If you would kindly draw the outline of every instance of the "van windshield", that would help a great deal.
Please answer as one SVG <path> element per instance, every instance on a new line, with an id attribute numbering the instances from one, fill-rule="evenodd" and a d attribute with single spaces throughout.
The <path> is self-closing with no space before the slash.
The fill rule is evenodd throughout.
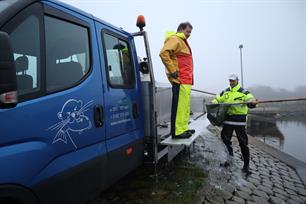
<path id="1" fill-rule="evenodd" d="M 18 1 L 19 0 L 0 0 L 0 14 L 6 9 Z"/>

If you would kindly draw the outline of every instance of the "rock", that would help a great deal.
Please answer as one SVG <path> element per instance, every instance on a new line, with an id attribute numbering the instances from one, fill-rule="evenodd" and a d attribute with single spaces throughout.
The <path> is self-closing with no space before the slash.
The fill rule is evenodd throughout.
<path id="1" fill-rule="evenodd" d="M 233 194 L 227 191 L 223 191 L 219 194 L 222 194 L 220 195 L 224 200 L 228 200 L 232 198 L 233 196 Z"/>
<path id="2" fill-rule="evenodd" d="M 264 171 L 266 172 L 260 172 L 260 175 L 268 177 L 270 177 L 270 172 Z"/>
<path id="3" fill-rule="evenodd" d="M 287 177 L 282 177 L 285 183 L 286 182 L 287 182 L 293 185 L 295 184 L 293 183 L 297 183 L 301 184 L 303 183 L 299 180 L 293 178 Z"/>
<path id="4" fill-rule="evenodd" d="M 300 196 L 300 197 L 306 204 L 306 197 L 304 196 Z"/>
<path id="5" fill-rule="evenodd" d="M 282 181 L 280 177 L 274 176 L 273 177 L 272 175 L 271 182 L 275 184 L 276 183 L 280 184 L 281 185 L 282 185 Z"/>
<path id="6" fill-rule="evenodd" d="M 250 182 L 247 182 L 246 186 L 250 188 L 251 189 L 255 189 L 257 187 L 255 185 Z"/>
<path id="7" fill-rule="evenodd" d="M 279 198 L 283 200 L 287 200 L 287 196 L 277 193 L 275 193 L 274 196 Z"/>
<path id="8" fill-rule="evenodd" d="M 227 191 L 231 193 L 231 194 L 235 191 L 235 187 L 232 185 L 226 184 L 221 188 L 225 191 Z"/>
<path id="9" fill-rule="evenodd" d="M 296 180 L 300 181 L 300 177 L 298 176 L 296 172 L 290 174 L 291 178 L 292 178 Z"/>
<path id="10" fill-rule="evenodd" d="M 285 190 L 288 194 L 289 195 L 297 195 L 296 191 L 286 188 Z"/>
<path id="11" fill-rule="evenodd" d="M 294 182 L 284 179 L 283 180 L 284 187 L 285 185 L 294 186 Z"/>
<path id="12" fill-rule="evenodd" d="M 264 198 L 256 196 L 252 195 L 254 196 L 252 196 L 256 204 L 269 204 L 268 200 Z"/>
<path id="13" fill-rule="evenodd" d="M 284 189 L 282 184 L 274 183 L 273 187 L 276 188 L 284 190 L 282 189 Z"/>
<path id="14" fill-rule="evenodd" d="M 282 163 L 280 163 L 276 166 L 280 169 L 282 170 L 280 171 L 286 171 L 288 167 L 288 166 Z"/>
<path id="15" fill-rule="evenodd" d="M 285 202 L 288 204 L 303 204 L 303 201 L 299 201 L 291 199 L 289 199 Z"/>
<path id="16" fill-rule="evenodd" d="M 287 177 L 289 176 L 289 174 L 286 170 L 282 170 L 278 173 L 281 173 L 279 174 Z"/>
<path id="17" fill-rule="evenodd" d="M 304 189 L 306 187 L 302 184 L 295 183 L 295 187 L 301 188 Z"/>
<path id="18" fill-rule="evenodd" d="M 273 192 L 286 196 L 287 194 L 285 191 L 279 188 L 273 188 L 273 190 L 272 188 Z"/>
<path id="19" fill-rule="evenodd" d="M 269 170 L 265 169 L 267 168 L 261 167 L 259 167 L 257 168 L 259 173 L 264 174 L 269 174 Z"/>
<path id="20" fill-rule="evenodd" d="M 243 187 L 239 187 L 238 190 L 245 192 L 249 194 L 251 194 L 253 191 L 252 192 L 251 188 L 245 186 Z"/>
<path id="21" fill-rule="evenodd" d="M 252 170 L 252 174 L 250 175 L 260 176 L 260 173 L 256 170 L 257 169 L 253 167 L 253 168 L 250 167 L 251 171 Z"/>
<path id="22" fill-rule="evenodd" d="M 299 184 L 303 185 L 303 183 L 300 179 L 292 178 L 291 181 L 292 182 L 295 184 Z"/>
<path id="23" fill-rule="evenodd" d="M 269 198 L 271 199 L 270 200 L 271 204 L 284 204 L 287 203 L 283 200 L 277 197 L 273 196 Z"/>
<path id="24" fill-rule="evenodd" d="M 270 176 L 273 177 L 280 178 L 280 177 L 279 173 L 274 171 L 270 171 Z"/>
<path id="25" fill-rule="evenodd" d="M 259 161 L 258 166 L 258 167 L 263 168 L 265 168 L 264 163 L 263 165 L 262 161 Z"/>
<path id="26" fill-rule="evenodd" d="M 297 191 L 299 195 L 306 196 L 306 190 L 302 188 L 297 188 Z"/>
<path id="27" fill-rule="evenodd" d="M 246 200 L 252 200 L 249 198 L 251 198 L 249 194 L 245 192 L 241 191 L 237 190 L 239 191 L 235 191 L 234 195 L 235 193 L 235 196 L 237 196 Z"/>
<path id="28" fill-rule="evenodd" d="M 234 203 L 238 204 L 236 203 L 240 204 L 244 204 L 245 202 L 245 200 L 239 197 L 235 196 L 231 199 L 235 202 Z"/>
<path id="29" fill-rule="evenodd" d="M 224 203 L 224 201 L 222 197 L 218 196 L 214 196 L 208 195 L 207 197 L 206 195 L 206 200 L 210 202 L 211 203 L 215 204 L 219 204 Z"/>
<path id="30" fill-rule="evenodd" d="M 250 178 L 252 178 L 256 179 L 260 181 L 261 179 L 261 177 L 257 175 L 252 173 L 250 176 Z"/>
<path id="31" fill-rule="evenodd" d="M 284 187 L 285 189 L 289 189 L 295 191 L 297 190 L 295 186 L 292 184 L 294 183 L 284 182 Z"/>
<path id="32" fill-rule="evenodd" d="M 247 178 L 248 181 L 256 186 L 260 185 L 260 180 L 252 178 L 248 177 L 250 178 Z"/>
<path id="33" fill-rule="evenodd" d="M 258 190 L 256 189 L 253 193 L 253 194 L 266 199 L 268 200 L 269 199 L 269 195 L 268 197 L 267 193 L 263 192 L 264 191 Z"/>
<path id="34" fill-rule="evenodd" d="M 264 180 L 261 186 L 268 187 L 266 188 L 272 189 L 273 188 L 273 184 L 268 183 L 267 184 Z"/>
<path id="35" fill-rule="evenodd" d="M 258 190 L 260 190 L 268 194 L 269 195 L 273 195 L 272 187 L 270 188 L 269 188 L 265 186 L 260 186 L 259 185 Z"/>
<path id="36" fill-rule="evenodd" d="M 226 204 L 236 204 L 236 202 L 232 201 L 226 201 Z"/>

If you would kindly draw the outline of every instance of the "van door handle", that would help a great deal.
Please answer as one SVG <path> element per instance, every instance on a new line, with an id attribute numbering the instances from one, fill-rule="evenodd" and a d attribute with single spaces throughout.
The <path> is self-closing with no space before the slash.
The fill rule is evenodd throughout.
<path id="1" fill-rule="evenodd" d="M 138 112 L 138 108 L 137 103 L 133 103 L 132 110 L 132 114 L 134 119 L 138 117 L 139 113 Z"/>
<path id="2" fill-rule="evenodd" d="M 95 105 L 94 110 L 94 117 L 95 127 L 98 128 L 103 126 L 104 122 L 104 111 L 102 106 L 100 105 Z"/>

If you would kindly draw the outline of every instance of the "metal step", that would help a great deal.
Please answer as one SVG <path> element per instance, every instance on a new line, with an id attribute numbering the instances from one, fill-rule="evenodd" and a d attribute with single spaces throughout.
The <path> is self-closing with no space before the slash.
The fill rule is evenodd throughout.
<path id="1" fill-rule="evenodd" d="M 189 127 L 191 129 L 195 129 L 196 132 L 190 138 L 184 139 L 173 139 L 170 137 L 167 138 L 162 141 L 161 142 L 162 145 L 175 146 L 184 146 L 188 147 L 192 144 L 193 144 L 196 139 L 202 134 L 205 134 L 205 132 L 208 132 L 207 126 L 210 124 L 206 116 L 206 115 L 207 114 L 203 115 L 194 120 L 191 120 L 191 124 L 190 122 Z"/>

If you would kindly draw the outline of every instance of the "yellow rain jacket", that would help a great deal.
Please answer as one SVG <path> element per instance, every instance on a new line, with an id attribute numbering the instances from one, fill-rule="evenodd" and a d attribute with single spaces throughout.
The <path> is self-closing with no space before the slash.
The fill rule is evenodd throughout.
<path id="1" fill-rule="evenodd" d="M 237 84 L 234 88 L 230 87 L 223 91 L 218 95 L 216 97 L 212 102 L 215 103 L 235 103 L 248 102 L 255 98 L 254 97 L 250 92 L 244 89 L 239 85 L 241 84 Z M 248 107 L 245 103 L 241 105 L 234 105 L 230 106 L 227 112 L 225 124 L 229 121 L 228 124 L 236 124 L 231 122 L 239 122 L 237 123 L 238 125 L 240 121 L 242 125 L 246 122 L 247 118 L 248 111 Z"/>
<path id="2" fill-rule="evenodd" d="M 170 82 L 174 82 L 180 84 L 188 84 L 193 85 L 193 67 L 192 52 L 190 47 L 185 37 L 184 33 L 168 32 L 167 31 L 165 40 L 164 45 L 160 52 L 160 57 L 166 68 L 167 76 Z M 175 72 L 178 71 L 178 79 L 172 78 L 169 74 Z"/>

